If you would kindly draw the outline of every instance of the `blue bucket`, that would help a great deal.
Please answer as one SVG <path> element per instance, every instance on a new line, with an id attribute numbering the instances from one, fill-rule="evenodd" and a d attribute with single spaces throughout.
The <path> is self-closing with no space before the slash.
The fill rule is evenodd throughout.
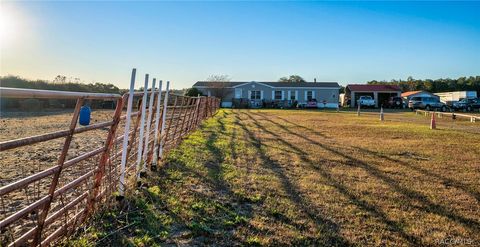
<path id="1" fill-rule="evenodd" d="M 85 126 L 89 125 L 90 123 L 91 115 L 91 111 L 90 107 L 86 106 L 82 106 L 80 110 L 79 120 L 79 124 Z"/>

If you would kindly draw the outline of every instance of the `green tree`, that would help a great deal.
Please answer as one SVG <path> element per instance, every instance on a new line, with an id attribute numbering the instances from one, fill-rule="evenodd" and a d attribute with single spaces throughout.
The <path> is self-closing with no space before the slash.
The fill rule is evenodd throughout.
<path id="1" fill-rule="evenodd" d="M 195 97 L 199 95 L 201 96 L 203 95 L 201 91 L 199 89 L 195 88 L 190 88 L 185 91 L 185 96 Z"/>
<path id="2" fill-rule="evenodd" d="M 294 83 L 306 82 L 301 76 L 297 75 L 291 75 L 288 77 L 282 77 L 277 81 L 282 82 L 296 82 Z"/>
<path id="3" fill-rule="evenodd" d="M 369 84 L 378 84 L 397 85 L 404 91 L 425 90 L 434 93 L 440 92 L 457 91 L 477 91 L 477 94 L 480 95 L 480 76 L 460 77 L 456 79 L 445 78 L 435 79 L 437 80 L 425 79 L 426 80 L 415 79 L 411 76 L 404 80 L 392 80 L 389 82 L 372 80 L 367 82 Z"/>
<path id="4" fill-rule="evenodd" d="M 112 84 L 98 83 L 100 82 L 85 84 L 87 83 L 80 83 L 78 78 L 72 79 L 77 82 L 71 82 L 67 81 L 67 77 L 58 75 L 52 82 L 40 80 L 29 80 L 25 79 L 15 76 L 8 76 L 0 77 L 0 85 L 3 87 L 21 88 L 38 89 L 47 90 L 70 91 L 85 92 L 108 93 L 114 93 L 119 94 L 123 91 L 116 86 Z"/>

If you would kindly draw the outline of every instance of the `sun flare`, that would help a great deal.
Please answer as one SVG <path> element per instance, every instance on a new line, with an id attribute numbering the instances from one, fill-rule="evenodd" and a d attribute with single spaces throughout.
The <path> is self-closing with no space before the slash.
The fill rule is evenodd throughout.
<path id="1" fill-rule="evenodd" d="M 1 6 L 0 11 L 0 44 L 3 44 L 8 43 L 12 40 L 13 40 L 17 33 L 16 34 L 17 25 L 17 21 L 11 10 L 5 7 L 6 6 Z"/>

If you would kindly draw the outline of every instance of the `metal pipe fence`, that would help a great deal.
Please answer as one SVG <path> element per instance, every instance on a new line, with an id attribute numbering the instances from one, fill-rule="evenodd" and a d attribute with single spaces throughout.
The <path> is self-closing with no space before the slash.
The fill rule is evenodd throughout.
<path id="1" fill-rule="evenodd" d="M 468 119 L 473 123 L 479 121 L 480 121 L 480 116 L 476 115 L 465 114 L 452 112 L 446 112 L 428 111 L 416 109 L 416 115 L 420 114 L 418 113 L 422 113 L 426 116 L 430 116 L 431 114 L 435 114 L 438 116 L 436 117 L 442 118 L 443 116 L 447 116 L 453 119 L 459 118 L 463 118 Z"/>
<path id="2" fill-rule="evenodd" d="M 153 86 L 149 91 L 133 92 L 135 69 L 132 73 L 131 91 L 123 95 L 65 92 L 56 91 L 0 88 L 0 97 L 13 98 L 76 99 L 76 103 L 68 129 L 34 136 L 0 142 L 0 155 L 13 155 L 17 152 L 28 152 L 32 146 L 54 141 L 60 146 L 55 165 L 40 168 L 33 172 L 22 172 L 13 178 L 3 179 L 0 183 L 0 246 L 41 246 L 48 245 L 59 238 L 70 234 L 101 207 L 111 205 L 116 197 L 121 197 L 130 190 L 135 189 L 140 173 L 153 168 L 160 164 L 169 150 L 178 145 L 187 134 L 194 130 L 206 119 L 215 114 L 219 107 L 220 99 L 211 97 L 190 97 L 170 94 L 168 81 L 164 92 L 160 80 L 158 89 Z M 80 109 L 86 99 L 91 100 L 116 100 L 116 108 L 111 114 L 110 119 L 84 127 L 77 127 Z M 76 138 L 82 138 L 81 134 L 101 130 L 108 131 L 101 146 L 89 146 L 88 151 L 71 153 L 72 141 Z M 136 100 L 138 107 L 133 107 Z"/>

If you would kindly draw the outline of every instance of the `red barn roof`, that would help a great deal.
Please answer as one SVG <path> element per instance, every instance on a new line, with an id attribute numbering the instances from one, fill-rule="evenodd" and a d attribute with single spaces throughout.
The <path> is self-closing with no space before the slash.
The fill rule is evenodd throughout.
<path id="1" fill-rule="evenodd" d="M 393 85 L 388 85 L 368 84 L 350 84 L 346 87 L 351 91 L 370 91 L 374 92 L 375 91 L 379 92 L 384 91 L 401 91 L 401 89 L 399 86 Z"/>
<path id="2" fill-rule="evenodd" d="M 408 97 L 408 96 L 422 92 L 424 91 L 408 91 L 410 92 L 405 92 L 400 95 L 403 97 Z"/>

